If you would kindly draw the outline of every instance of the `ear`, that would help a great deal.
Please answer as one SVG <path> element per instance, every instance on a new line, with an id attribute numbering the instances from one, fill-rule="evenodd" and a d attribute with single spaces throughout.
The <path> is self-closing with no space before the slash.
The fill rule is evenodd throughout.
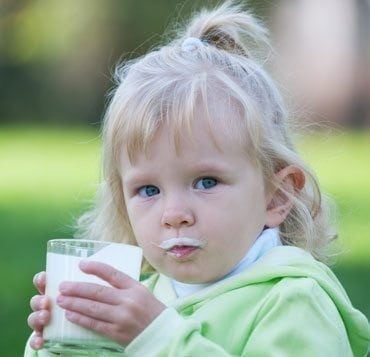
<path id="1" fill-rule="evenodd" d="M 267 197 L 266 222 L 265 225 L 271 228 L 279 226 L 287 217 L 293 205 L 290 195 L 296 196 L 304 186 L 305 182 L 305 177 L 303 171 L 298 167 L 293 165 L 289 165 L 275 174 L 275 178 L 277 181 L 278 187 L 275 191 L 270 193 Z"/>

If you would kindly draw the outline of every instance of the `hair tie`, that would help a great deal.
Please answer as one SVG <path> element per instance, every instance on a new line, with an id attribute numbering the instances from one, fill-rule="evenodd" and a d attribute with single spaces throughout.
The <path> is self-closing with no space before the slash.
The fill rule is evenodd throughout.
<path id="1" fill-rule="evenodd" d="M 181 46 L 182 51 L 188 52 L 192 52 L 198 49 L 205 44 L 198 38 L 192 37 L 187 37 L 183 42 Z"/>

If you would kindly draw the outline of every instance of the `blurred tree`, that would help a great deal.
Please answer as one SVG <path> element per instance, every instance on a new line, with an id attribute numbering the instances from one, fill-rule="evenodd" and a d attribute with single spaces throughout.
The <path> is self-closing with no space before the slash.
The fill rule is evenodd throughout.
<path id="1" fill-rule="evenodd" d="M 80 0 L 76 1 L 56 1 L 38 0 L 36 1 L 19 1 L 17 5 L 9 6 L 0 15 L 0 30 L 4 34 L 0 46 L 2 56 L 0 61 L 1 87 L 1 102 L 0 121 L 19 120 L 57 121 L 62 119 L 71 122 L 77 120 L 87 121 L 91 118 L 96 121 L 96 112 L 101 110 L 102 96 L 101 79 L 106 72 L 106 54 L 110 47 L 111 31 L 109 16 L 112 11 L 104 2 Z"/>
<path id="2" fill-rule="evenodd" d="M 105 94 L 111 85 L 111 76 L 114 66 L 119 60 L 136 57 L 142 54 L 155 44 L 163 42 L 162 35 L 174 23 L 182 21 L 190 11 L 218 3 L 218 0 L 201 1 L 155 0 L 157 1 L 115 0 L 100 1 L 96 0 L 1 0 L 0 9 L 0 122 L 32 122 L 77 123 L 99 123 L 104 108 Z M 264 1 L 251 1 L 252 7 L 263 8 Z"/>

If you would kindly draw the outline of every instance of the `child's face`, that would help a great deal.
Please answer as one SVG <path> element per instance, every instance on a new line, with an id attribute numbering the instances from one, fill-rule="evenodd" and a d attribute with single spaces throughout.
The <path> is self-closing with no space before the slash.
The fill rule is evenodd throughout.
<path id="1" fill-rule="evenodd" d="M 193 127 L 194 139 L 191 143 L 185 135 L 181 140 L 180 152 L 176 153 L 172 132 L 165 128 L 160 130 L 149 147 L 147 155 L 140 153 L 134 163 L 130 163 L 126 154 L 122 154 L 121 169 L 126 206 L 131 224 L 138 243 L 143 249 L 144 255 L 151 265 L 160 272 L 179 281 L 191 283 L 203 283 L 213 281 L 226 275 L 243 258 L 255 239 L 262 230 L 266 221 L 266 200 L 261 172 L 248 161 L 236 141 L 226 136 L 220 128 L 212 128 L 219 149 L 215 144 L 204 123 L 200 120 Z M 201 247 L 194 246 L 192 241 L 183 241 L 178 245 L 172 247 L 170 242 L 166 250 L 158 246 L 166 240 L 179 237 L 187 237 L 203 242 Z"/>

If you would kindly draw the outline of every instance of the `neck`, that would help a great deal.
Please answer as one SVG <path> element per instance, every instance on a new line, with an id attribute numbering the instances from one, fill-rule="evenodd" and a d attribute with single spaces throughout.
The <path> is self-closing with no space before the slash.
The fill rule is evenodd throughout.
<path id="1" fill-rule="evenodd" d="M 265 254 L 271 249 L 282 244 L 279 237 L 279 228 L 273 228 L 271 229 L 265 229 L 256 239 L 245 255 L 231 271 L 221 278 L 213 282 L 200 284 L 192 284 L 184 283 L 177 281 L 173 279 L 172 284 L 178 297 L 184 297 L 196 292 L 215 283 L 226 279 L 236 275 L 242 272 L 248 268 L 252 265 Z"/>

